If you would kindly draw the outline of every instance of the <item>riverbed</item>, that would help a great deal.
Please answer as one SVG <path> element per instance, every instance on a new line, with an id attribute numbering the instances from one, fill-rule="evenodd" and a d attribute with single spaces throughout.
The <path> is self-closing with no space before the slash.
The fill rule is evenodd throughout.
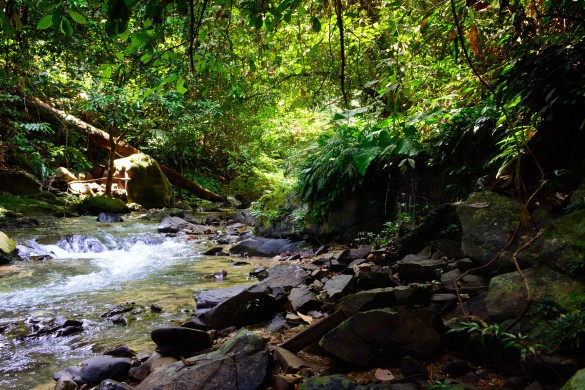
<path id="1" fill-rule="evenodd" d="M 177 325 L 190 319 L 194 311 L 193 294 L 202 290 L 251 283 L 247 278 L 249 271 L 270 262 L 263 259 L 245 259 L 249 264 L 237 267 L 232 264 L 240 259 L 224 256 L 205 256 L 200 254 L 215 244 L 204 236 L 168 235 L 157 233 L 158 222 L 144 220 L 137 215 L 124 218 L 125 222 L 106 224 L 96 222 L 95 217 L 84 217 L 55 220 L 50 223 L 9 233 L 20 246 L 35 246 L 50 253 L 52 257 L 41 260 L 27 260 L 0 267 L 0 327 L 23 322 L 29 324 L 54 318 L 64 318 L 83 322 L 83 332 L 62 337 L 53 334 L 36 338 L 21 337 L 0 333 L 0 389 L 49 389 L 54 387 L 53 374 L 69 366 L 124 343 L 136 351 L 145 350 L 154 351 L 155 345 L 150 339 L 150 331 L 159 326 Z M 135 314 L 127 316 L 127 325 L 117 324 L 102 315 L 116 306 L 131 301 L 144 309 Z M 221 280 L 208 279 L 204 276 L 226 269 L 228 276 Z M 64 243 L 61 238 L 79 234 L 80 239 Z M 160 314 L 150 310 L 152 304 L 164 309 Z"/>

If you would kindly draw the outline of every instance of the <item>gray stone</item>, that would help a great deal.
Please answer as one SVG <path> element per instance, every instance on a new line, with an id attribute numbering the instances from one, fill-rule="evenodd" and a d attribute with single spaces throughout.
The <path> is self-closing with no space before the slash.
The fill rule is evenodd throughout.
<path id="1" fill-rule="evenodd" d="M 211 347 L 211 340 L 209 336 L 206 332 L 200 330 L 183 327 L 165 327 L 156 329 L 151 332 L 151 338 L 157 345 L 156 351 L 163 356 L 169 356 L 177 358 L 182 357 L 190 357 L 202 350 Z"/>
<path id="2" fill-rule="evenodd" d="M 122 217 L 117 214 L 101 212 L 98 216 L 97 219 L 98 222 L 107 223 L 112 223 L 123 222 L 123 221 Z"/>
<path id="3" fill-rule="evenodd" d="M 202 309 L 208 308 L 212 308 L 216 306 L 222 302 L 238 294 L 250 286 L 248 285 L 243 285 L 241 286 L 237 286 L 226 288 L 222 288 L 203 291 L 194 293 L 194 297 L 196 304 L 197 310 Z"/>
<path id="4" fill-rule="evenodd" d="M 288 239 L 277 239 L 258 237 L 254 237 L 241 241 L 230 249 L 230 253 L 235 254 L 239 254 L 251 256 L 270 257 L 289 251 L 296 251 L 300 250 L 298 242 L 293 242 Z"/>
<path id="5" fill-rule="evenodd" d="M 567 273 L 576 269 L 582 272 L 585 267 L 585 208 L 563 216 L 557 219 L 545 227 L 545 233 L 526 252 L 528 257 L 537 263 L 544 264 L 561 271 Z"/>
<path id="6" fill-rule="evenodd" d="M 138 390 L 183 390 L 187 389 L 194 390 L 205 390 L 209 389 L 220 390 L 249 390 L 258 388 L 265 379 L 268 363 L 269 351 L 264 339 L 246 330 L 241 330 L 235 337 L 224 344 L 217 350 L 206 354 L 193 357 L 187 360 L 193 364 L 188 366 L 181 361 L 162 368 L 154 372 L 134 389 Z"/>
<path id="7" fill-rule="evenodd" d="M 461 249 L 461 242 L 450 239 L 441 239 L 438 244 L 438 248 L 437 248 L 441 255 L 449 259 L 459 259 L 465 256 L 464 255 Z"/>
<path id="8" fill-rule="evenodd" d="M 116 381 L 108 379 L 103 381 L 97 386 L 96 390 L 133 390 L 133 389 L 130 385 Z"/>
<path id="9" fill-rule="evenodd" d="M 485 301 L 490 318 L 494 321 L 500 322 L 509 319 L 515 319 L 522 313 L 526 304 L 527 293 L 525 289 L 520 275 L 516 272 L 505 274 L 497 276 L 491 279 L 488 292 Z M 539 302 L 545 297 L 550 297 L 561 306 L 566 301 L 566 297 L 571 295 L 578 296 L 585 293 L 585 287 L 577 281 L 573 280 L 567 276 L 543 266 L 522 270 L 525 276 L 531 289 L 534 302 Z M 563 307 L 563 311 L 569 310 L 569 307 Z"/>
<path id="10" fill-rule="evenodd" d="M 367 366 L 380 358 L 397 361 L 405 354 L 428 361 L 435 356 L 439 348 L 441 337 L 433 328 L 406 309 L 402 309 L 395 313 L 385 310 L 374 310 L 356 314 L 323 336 L 319 344 L 328 352 L 342 361 L 359 366 Z"/>
<path id="11" fill-rule="evenodd" d="M 506 245 L 511 231 L 513 231 L 520 218 L 520 207 L 518 201 L 492 192 L 487 191 L 478 193 L 472 193 L 467 200 L 459 205 L 456 210 L 462 226 L 462 244 L 461 248 L 464 254 L 478 261 L 482 264 L 486 264 L 495 257 L 498 252 Z"/>
<path id="12" fill-rule="evenodd" d="M 162 233 L 176 233 L 191 228 L 195 225 L 181 218 L 174 216 L 170 216 L 172 217 L 165 218 L 158 226 L 157 230 Z"/>
<path id="13" fill-rule="evenodd" d="M 349 294 L 355 291 L 354 281 L 354 277 L 350 275 L 336 275 L 330 279 L 326 282 L 323 289 L 327 294 L 330 300 L 336 301 Z"/>
<path id="14" fill-rule="evenodd" d="M 478 275 L 468 274 L 462 278 L 458 282 L 458 287 L 463 288 L 467 287 L 474 288 L 486 287 L 489 283 L 489 279 L 485 277 Z M 455 288 L 455 281 L 463 274 L 459 269 L 454 269 L 441 275 L 441 283 L 446 286 L 450 288 Z"/>
<path id="15" fill-rule="evenodd" d="M 401 281 L 410 283 L 415 282 L 425 282 L 439 279 L 442 272 L 446 267 L 446 263 L 442 260 L 422 259 L 410 255 L 397 262 L 399 276 Z"/>
<path id="16" fill-rule="evenodd" d="M 408 307 L 428 303 L 430 295 L 430 288 L 411 286 L 399 286 L 392 288 L 382 288 L 359 292 L 348 296 L 342 299 L 339 304 L 339 309 L 343 311 L 348 317 L 360 311 L 367 311 L 369 310 L 403 306 Z"/>
<path id="17" fill-rule="evenodd" d="M 103 356 L 97 356 L 87 359 L 80 363 L 81 368 L 75 367 L 70 367 L 55 375 L 54 379 L 59 380 L 63 377 L 71 376 L 72 380 L 78 385 L 85 385 L 94 386 L 107 379 L 111 379 L 119 381 L 126 379 L 128 375 L 128 372 L 131 367 L 131 363 L 130 359 L 124 358 L 118 358 L 105 355 Z"/>
<path id="18" fill-rule="evenodd" d="M 120 179 L 128 179 L 125 185 L 128 203 L 136 203 L 141 205 L 145 208 L 159 208 L 172 206 L 172 191 L 170 183 L 156 161 L 150 156 L 143 154 L 135 154 L 125 158 L 115 160 L 114 165 L 116 169 L 114 176 Z"/>
<path id="19" fill-rule="evenodd" d="M 290 292 L 288 297 L 291 304 L 293 310 L 297 311 L 298 310 L 304 313 L 317 307 L 319 303 L 316 299 L 315 295 L 308 286 L 302 284 L 301 286 L 293 288 Z"/>
<path id="20" fill-rule="evenodd" d="M 310 366 L 295 354 L 283 348 L 277 346 L 274 348 L 273 353 L 275 361 L 277 362 L 284 372 L 288 374 L 293 373 L 299 372 L 303 368 L 309 367 Z"/>
<path id="21" fill-rule="evenodd" d="M 282 288 L 288 292 L 293 288 L 301 285 L 307 277 L 306 271 L 299 266 L 282 264 L 271 268 L 268 271 L 268 277 L 262 280 L 259 285 L 266 286 L 271 289 L 274 290 L 278 288 Z"/>
<path id="22" fill-rule="evenodd" d="M 214 329 L 219 330 L 232 326 L 240 327 L 265 321 L 271 318 L 282 309 L 282 301 L 273 295 L 273 291 L 266 287 L 257 285 L 251 287 L 224 301 L 201 315 L 199 318 L 210 327 Z M 278 298 L 284 298 L 285 294 L 279 295 Z"/>

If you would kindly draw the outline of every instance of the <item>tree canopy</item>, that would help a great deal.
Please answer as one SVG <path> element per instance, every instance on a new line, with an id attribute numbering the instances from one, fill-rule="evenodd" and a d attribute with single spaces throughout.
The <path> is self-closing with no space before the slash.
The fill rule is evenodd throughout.
<path id="1" fill-rule="evenodd" d="M 27 99 L 33 95 L 103 129 L 110 129 L 165 163 L 215 189 L 228 182 L 235 193 L 245 187 L 257 198 L 278 169 L 299 167 L 306 200 L 342 189 L 336 179 L 328 184 L 325 171 L 334 179 L 336 170 L 317 163 L 343 166 L 348 181 L 358 182 L 372 162 L 385 160 L 405 168 L 415 168 L 415 156 L 425 153 L 452 175 L 476 175 L 491 163 L 499 166 L 521 152 L 543 122 L 564 118 L 569 127 L 582 128 L 585 97 L 583 63 L 585 4 L 584 0 L 498 0 L 437 1 L 341 0 L 104 0 L 0 0 L 0 116 L 3 135 L 0 164 L 22 166 L 40 175 L 62 164 L 85 170 L 95 158 L 84 134 L 65 123 L 49 123 L 27 107 Z M 343 141 L 329 158 L 318 149 L 337 137 Z"/>

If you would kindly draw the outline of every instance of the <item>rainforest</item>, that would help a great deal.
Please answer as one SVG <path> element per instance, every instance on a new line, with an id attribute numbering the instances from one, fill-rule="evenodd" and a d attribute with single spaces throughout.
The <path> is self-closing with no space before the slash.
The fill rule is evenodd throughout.
<path id="1" fill-rule="evenodd" d="M 493 389 L 585 389 L 585 0 L 0 0 L 0 389 Z"/>

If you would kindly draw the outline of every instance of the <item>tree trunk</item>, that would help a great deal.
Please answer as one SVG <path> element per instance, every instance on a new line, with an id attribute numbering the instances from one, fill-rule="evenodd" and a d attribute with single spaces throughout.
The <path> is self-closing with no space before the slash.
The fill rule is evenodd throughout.
<path id="1" fill-rule="evenodd" d="M 109 134 L 75 117 L 53 107 L 48 104 L 43 102 L 36 98 L 31 98 L 29 103 L 35 106 L 36 108 L 46 112 L 61 121 L 67 121 L 86 132 L 91 142 L 106 149 L 111 150 L 109 142 Z M 225 201 L 223 197 L 180 175 L 176 172 L 162 164 L 158 163 L 161 169 L 172 184 L 186 190 L 200 198 L 212 201 Z M 126 157 L 137 153 L 141 153 L 141 151 L 125 143 L 117 142 L 115 152 L 122 157 Z"/>
<path id="2" fill-rule="evenodd" d="M 116 157 L 116 139 L 115 139 L 112 131 L 109 135 L 109 145 L 110 149 L 108 155 L 108 163 L 105 193 L 105 195 L 111 197 L 112 193 L 112 186 L 114 171 L 114 161 Z"/>

